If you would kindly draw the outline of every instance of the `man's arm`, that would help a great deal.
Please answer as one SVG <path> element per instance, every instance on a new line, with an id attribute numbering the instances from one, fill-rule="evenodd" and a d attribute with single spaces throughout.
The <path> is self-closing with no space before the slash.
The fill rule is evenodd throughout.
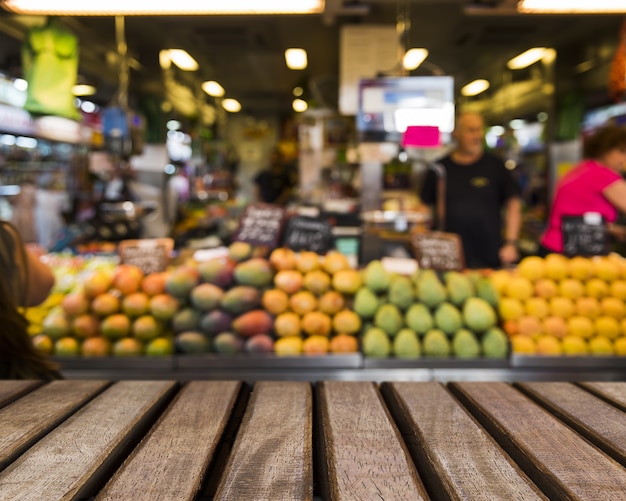
<path id="1" fill-rule="evenodd" d="M 521 199 L 516 196 L 508 199 L 505 204 L 505 226 L 504 230 L 505 240 L 504 244 L 501 248 L 499 253 L 502 264 L 507 265 L 514 263 L 519 257 L 517 247 L 521 226 Z"/>

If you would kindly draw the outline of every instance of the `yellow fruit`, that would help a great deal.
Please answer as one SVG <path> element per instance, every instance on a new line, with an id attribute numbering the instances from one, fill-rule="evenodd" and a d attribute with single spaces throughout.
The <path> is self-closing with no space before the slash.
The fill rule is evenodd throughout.
<path id="1" fill-rule="evenodd" d="M 593 268 L 593 272 L 594 276 L 598 278 L 607 282 L 611 282 L 619 278 L 621 273 L 620 267 L 613 259 L 605 257 L 597 257 L 592 260 Z"/>
<path id="2" fill-rule="evenodd" d="M 329 336 L 331 331 L 332 324 L 330 316 L 319 311 L 312 311 L 304 314 L 300 322 L 302 330 L 309 336 Z"/>
<path id="3" fill-rule="evenodd" d="M 591 278 L 586 282 L 585 287 L 585 291 L 587 296 L 592 297 L 599 299 L 606 297 L 610 290 L 608 283 L 598 278 Z"/>
<path id="4" fill-rule="evenodd" d="M 619 320 L 625 316 L 626 312 L 626 308 L 623 301 L 619 299 L 612 297 L 604 297 L 600 303 L 600 307 L 602 314 L 612 317 Z"/>
<path id="5" fill-rule="evenodd" d="M 512 275 L 510 271 L 502 269 L 504 270 L 495 270 L 489 275 L 489 279 L 492 284 L 501 297 L 504 293 L 505 289 Z"/>
<path id="6" fill-rule="evenodd" d="M 298 314 L 302 315 L 317 308 L 317 298 L 311 292 L 307 291 L 299 291 L 291 296 L 289 300 L 289 304 L 292 310 Z"/>
<path id="7" fill-rule="evenodd" d="M 345 308 L 333 316 L 332 323 L 333 328 L 336 333 L 351 334 L 356 334 L 360 329 L 362 324 L 361 319 L 354 311 Z"/>
<path id="8" fill-rule="evenodd" d="M 565 256 L 558 254 L 548 254 L 544 260 L 544 273 L 545 277 L 556 281 L 564 280 L 568 275 L 569 271 L 569 260 Z"/>
<path id="9" fill-rule="evenodd" d="M 528 315 L 540 319 L 544 318 L 550 314 L 550 308 L 548 302 L 544 298 L 536 297 L 532 297 L 527 299 L 525 303 L 525 310 Z"/>
<path id="10" fill-rule="evenodd" d="M 309 271 L 305 274 L 303 280 L 303 284 L 304 288 L 312 292 L 317 295 L 321 295 L 329 290 L 331 285 L 331 278 L 326 272 L 322 270 L 317 269 Z"/>
<path id="11" fill-rule="evenodd" d="M 342 254 L 338 251 L 333 250 L 326 253 L 323 259 L 322 264 L 322 268 L 328 273 L 332 275 L 338 271 L 351 268 L 348 260 L 346 256 Z"/>
<path id="12" fill-rule="evenodd" d="M 607 316 L 602 316 L 595 319 L 595 331 L 597 335 L 606 337 L 610 339 L 614 339 L 620 336 L 621 332 L 620 323 L 615 318 Z"/>
<path id="13" fill-rule="evenodd" d="M 623 301 L 626 301 L 626 280 L 622 279 L 614 280 L 610 285 L 610 296 L 614 297 Z"/>
<path id="14" fill-rule="evenodd" d="M 362 284 L 362 280 L 361 275 L 358 270 L 350 269 L 343 269 L 334 273 L 332 277 L 332 285 L 335 290 L 347 294 L 355 294 Z"/>
<path id="15" fill-rule="evenodd" d="M 301 331 L 300 316 L 293 312 L 288 311 L 278 315 L 274 321 L 274 332 L 278 337 L 299 336 Z"/>
<path id="16" fill-rule="evenodd" d="M 573 278 L 584 282 L 593 276 L 593 266 L 591 260 L 587 258 L 580 256 L 574 256 L 569 261 L 569 276 Z"/>
<path id="17" fill-rule="evenodd" d="M 544 319 L 542 323 L 542 329 L 545 334 L 560 338 L 567 336 L 568 326 L 566 320 L 560 317 L 554 316 L 549 316 Z"/>
<path id="18" fill-rule="evenodd" d="M 534 337 L 539 335 L 543 332 L 543 328 L 542 323 L 540 319 L 536 317 L 526 315 L 519 318 L 517 322 L 517 334 L 529 337 Z"/>
<path id="19" fill-rule="evenodd" d="M 574 300 L 581 297 L 585 294 L 585 288 L 581 282 L 577 280 L 569 278 L 564 278 L 559 284 L 559 294 L 564 297 Z"/>
<path id="20" fill-rule="evenodd" d="M 310 251 L 300 251 L 296 256 L 296 267 L 301 273 L 305 274 L 310 271 L 320 268 L 320 259 L 317 253 Z"/>
<path id="21" fill-rule="evenodd" d="M 536 346 L 536 352 L 538 355 L 557 356 L 562 354 L 562 347 L 561 343 L 559 339 L 553 336 L 545 334 L 538 337 L 535 342 Z"/>
<path id="22" fill-rule="evenodd" d="M 531 338 L 527 336 L 519 335 L 515 335 L 510 338 L 512 352 L 515 354 L 526 355 L 532 355 L 536 354 L 536 345 L 535 341 Z"/>
<path id="23" fill-rule="evenodd" d="M 596 298 L 592 297 L 581 297 L 576 300 L 575 305 L 575 314 L 578 315 L 593 318 L 597 317 L 600 313 L 600 303 Z"/>
<path id="24" fill-rule="evenodd" d="M 274 351 L 277 356 L 294 356 L 302 354 L 303 344 L 303 340 L 298 336 L 288 336 L 277 339 L 274 344 Z"/>
<path id="25" fill-rule="evenodd" d="M 558 296 L 550 299 L 549 305 L 551 314 L 565 319 L 568 318 L 574 314 L 574 302 L 570 298 Z"/>
<path id="26" fill-rule="evenodd" d="M 506 285 L 504 291 L 504 296 L 516 299 L 523 301 L 529 298 L 533 295 L 534 290 L 532 282 L 526 278 L 519 276 L 512 276 Z"/>
<path id="27" fill-rule="evenodd" d="M 524 308 L 522 302 L 517 299 L 506 297 L 501 297 L 499 304 L 499 311 L 500 317 L 504 320 L 516 320 L 520 318 L 524 313 Z"/>
<path id="28" fill-rule="evenodd" d="M 307 355 L 323 355 L 329 353 L 329 341 L 328 337 L 324 336 L 312 335 L 314 336 L 310 336 L 303 341 L 302 348 L 302 352 Z"/>
<path id="29" fill-rule="evenodd" d="M 541 257 L 535 256 L 529 256 L 522 259 L 519 263 L 517 267 L 517 274 L 533 282 L 534 282 L 544 277 L 544 261 Z"/>
<path id="30" fill-rule="evenodd" d="M 561 340 L 561 343 L 563 354 L 570 356 L 577 356 L 588 355 L 589 349 L 586 341 L 582 338 L 575 336 L 568 335 Z"/>
<path id="31" fill-rule="evenodd" d="M 626 336 L 621 336 L 613 341 L 613 345 L 614 349 L 616 355 L 621 356 L 626 356 Z"/>
<path id="32" fill-rule="evenodd" d="M 346 334 L 339 334 L 334 336 L 330 339 L 329 348 L 332 353 L 354 353 L 358 352 L 359 347 L 357 338 L 353 336 Z"/>
<path id="33" fill-rule="evenodd" d="M 330 290 L 322 295 L 319 299 L 318 305 L 319 311 L 320 311 L 329 315 L 333 315 L 345 307 L 345 300 L 342 294 L 336 291 Z"/>
<path id="34" fill-rule="evenodd" d="M 603 336 L 596 336 L 588 341 L 589 349 L 591 355 L 600 356 L 610 356 L 615 354 L 614 346 L 611 340 Z"/>
<path id="35" fill-rule="evenodd" d="M 584 338 L 589 338 L 593 336 L 595 332 L 595 328 L 594 324 L 592 320 L 586 317 L 578 316 L 573 316 L 567 320 L 568 334 Z"/>
<path id="36" fill-rule="evenodd" d="M 555 281 L 550 279 L 544 278 L 539 280 L 535 284 L 534 289 L 535 295 L 542 298 L 548 299 L 557 295 L 558 293 L 558 287 Z"/>
<path id="37" fill-rule="evenodd" d="M 288 307 L 289 297 L 286 292 L 280 289 L 268 289 L 263 292 L 262 299 L 262 305 L 265 310 L 274 315 L 278 315 L 286 311 Z"/>

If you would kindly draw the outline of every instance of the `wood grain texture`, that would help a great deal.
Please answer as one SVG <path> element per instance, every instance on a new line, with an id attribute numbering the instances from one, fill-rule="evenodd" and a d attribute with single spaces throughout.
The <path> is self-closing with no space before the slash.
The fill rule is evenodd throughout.
<path id="1" fill-rule="evenodd" d="M 200 489 L 208 465 L 216 449 L 236 400 L 241 383 L 235 382 L 215 382 L 195 381 L 187 384 L 176 397 L 159 421 L 96 498 L 97 500 L 174 501 L 193 500 Z"/>
<path id="2" fill-rule="evenodd" d="M 123 381 L 115 384 L 102 393 L 44 437 L 4 470 L 0 475 L 0 500 L 68 500 L 89 497 L 92 493 L 85 491 L 93 477 L 116 460 L 120 450 L 130 439 L 133 429 L 141 426 L 145 420 L 176 386 L 175 382 L 161 381 Z"/>
<path id="3" fill-rule="evenodd" d="M 22 453 L 25 449 L 62 420 L 72 413 L 86 401 L 105 388 L 108 383 L 101 381 L 55 381 L 39 388 L 0 410 L 0 469 L 5 468 L 9 462 Z"/>
<path id="4" fill-rule="evenodd" d="M 15 380 L 0 380 L 0 407 L 2 407 L 24 394 L 42 385 L 43 381 Z"/>
<path id="5" fill-rule="evenodd" d="M 328 477 L 322 482 L 328 492 L 323 499 L 340 500 L 412 500 L 429 499 L 399 432 L 383 404 L 378 389 L 370 382 L 324 382 L 318 384 L 320 415 L 323 440 L 322 449 L 322 472 Z"/>
<path id="6" fill-rule="evenodd" d="M 626 385 L 622 382 L 581 382 L 583 383 L 578 383 L 581 387 L 597 395 L 623 410 L 626 411 Z"/>
<path id="7" fill-rule="evenodd" d="M 568 383 L 558 382 L 547 382 L 543 383 L 527 383 L 519 384 L 520 388 L 539 402 L 551 412 L 623 465 L 626 465 L 626 413 L 619 409 L 603 401 L 581 388 Z"/>
<path id="8" fill-rule="evenodd" d="M 539 490 L 482 428 L 478 425 L 440 383 L 384 383 L 381 389 L 411 451 L 432 499 L 439 500 L 478 500 L 490 501 L 497 499 L 535 500 L 546 499 Z"/>
<path id="9" fill-rule="evenodd" d="M 449 385 L 480 421 L 530 477 L 549 498 L 605 501 L 626 499 L 626 470 L 617 462 L 602 452 L 527 397 L 506 383 L 453 383 Z"/>
<path id="10" fill-rule="evenodd" d="M 232 501 L 273 500 L 311 500 L 313 495 L 312 444 L 312 393 L 310 384 L 302 382 L 259 382 L 254 385 L 252 394 L 225 470 L 225 474 L 217 489 L 215 499 Z"/>

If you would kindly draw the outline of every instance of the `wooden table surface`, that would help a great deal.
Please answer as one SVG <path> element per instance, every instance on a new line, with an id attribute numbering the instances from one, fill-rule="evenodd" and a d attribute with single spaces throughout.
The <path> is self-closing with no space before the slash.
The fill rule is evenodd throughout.
<path id="1" fill-rule="evenodd" d="M 394 382 L 386 383 L 326 381 L 320 383 L 261 381 L 251 385 L 236 381 L 96 381 L 64 380 L 45 384 L 32 381 L 0 381 L 0 500 L 204 500 L 422 500 L 533 500 L 537 499 L 626 500 L 626 382 L 580 383 L 546 382 L 512 384 L 500 382 Z"/>

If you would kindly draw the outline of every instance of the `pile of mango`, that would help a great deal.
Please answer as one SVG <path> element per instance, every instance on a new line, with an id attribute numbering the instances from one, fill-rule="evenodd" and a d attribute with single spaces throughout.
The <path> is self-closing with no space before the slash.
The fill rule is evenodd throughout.
<path id="1" fill-rule="evenodd" d="M 524 258 L 514 270 L 497 270 L 490 275 L 490 280 L 500 295 L 499 313 L 503 329 L 510 337 L 513 353 L 522 355 L 577 356 L 599 356 L 626 355 L 626 261 L 619 255 L 599 256 L 591 258 L 579 257 L 568 258 L 561 255 L 551 254 L 543 258 L 532 256 Z"/>
<path id="2" fill-rule="evenodd" d="M 477 273 L 447 272 L 441 276 L 432 270 L 421 270 L 410 276 L 392 274 L 385 270 L 380 261 L 372 261 L 363 270 L 363 286 L 355 293 L 353 309 L 365 321 L 361 338 L 362 350 L 365 356 L 382 358 L 392 356 L 409 359 L 421 357 L 492 358 L 507 358 L 509 351 L 509 344 L 506 336 L 498 326 L 496 311 L 498 296 L 490 281 Z"/>

